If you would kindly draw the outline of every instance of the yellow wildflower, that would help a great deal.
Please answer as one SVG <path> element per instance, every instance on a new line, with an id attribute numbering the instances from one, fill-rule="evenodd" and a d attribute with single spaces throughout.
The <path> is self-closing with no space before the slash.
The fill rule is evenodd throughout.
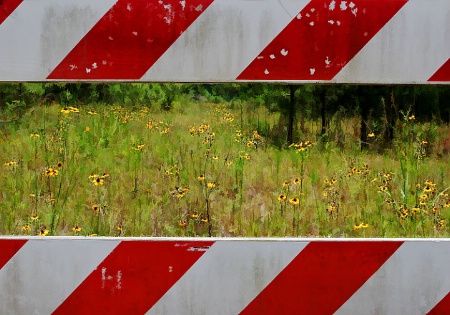
<path id="1" fill-rule="evenodd" d="M 92 211 L 97 214 L 99 212 L 100 208 L 100 206 L 96 204 L 95 204 L 91 206 Z"/>
<path id="2" fill-rule="evenodd" d="M 92 183 L 96 186 L 102 186 L 104 183 L 104 179 L 99 177 L 92 181 Z"/>
<path id="3" fill-rule="evenodd" d="M 195 211 L 191 214 L 191 218 L 196 219 L 199 217 L 199 214 Z"/>
<path id="4" fill-rule="evenodd" d="M 44 228 L 43 227 L 40 231 L 39 236 L 44 236 L 48 235 L 49 231 L 48 229 Z"/>
<path id="5" fill-rule="evenodd" d="M 66 114 L 64 115 L 68 115 L 71 111 L 71 110 L 67 108 L 63 108 L 62 110 L 61 108 L 61 113 Z"/>

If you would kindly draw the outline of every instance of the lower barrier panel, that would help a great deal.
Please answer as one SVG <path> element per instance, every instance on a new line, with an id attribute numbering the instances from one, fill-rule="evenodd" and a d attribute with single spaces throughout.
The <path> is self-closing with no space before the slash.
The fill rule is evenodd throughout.
<path id="1" fill-rule="evenodd" d="M 72 237 L 36 238 L 0 237 L 0 314 L 241 314 L 450 314 L 450 240 L 436 239 L 256 239 L 124 238 L 92 238 Z"/>

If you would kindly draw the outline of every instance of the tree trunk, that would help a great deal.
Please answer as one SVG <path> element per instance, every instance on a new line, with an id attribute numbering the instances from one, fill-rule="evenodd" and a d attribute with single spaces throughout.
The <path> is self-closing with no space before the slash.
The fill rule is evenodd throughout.
<path id="1" fill-rule="evenodd" d="M 288 107 L 288 124 L 287 137 L 287 141 L 288 145 L 292 144 L 293 142 L 293 133 L 295 117 L 296 110 L 295 105 L 295 89 L 294 85 L 289 85 L 290 93 L 290 101 Z"/>
<path id="2" fill-rule="evenodd" d="M 371 101 L 369 96 L 368 95 L 367 91 L 364 91 L 365 87 L 358 87 L 357 90 L 357 95 L 361 112 L 360 133 L 360 143 L 361 143 L 360 147 L 361 151 L 368 148 L 367 135 L 367 122 L 369 114 L 370 106 L 369 102 Z"/>
<path id="3" fill-rule="evenodd" d="M 321 107 L 321 111 L 320 109 L 321 115 L 321 136 L 323 136 L 326 132 L 327 127 L 326 120 L 326 91 L 327 90 L 323 89 L 320 95 Z"/>

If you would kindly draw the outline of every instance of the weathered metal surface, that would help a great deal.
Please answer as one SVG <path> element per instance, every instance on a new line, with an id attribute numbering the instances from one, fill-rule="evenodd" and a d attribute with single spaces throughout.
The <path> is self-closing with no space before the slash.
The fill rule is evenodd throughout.
<path id="1" fill-rule="evenodd" d="M 199 0 L 1 0 L 0 5 L 0 81 L 135 81 L 158 82 L 250 82 L 260 81 L 281 82 L 369 83 L 416 84 L 450 82 L 450 1 L 444 0 Z"/>
<path id="2" fill-rule="evenodd" d="M 140 238 L 101 238 L 65 237 L 37 238 L 0 237 L 0 314 L 235 314 L 450 314 L 450 240 L 354 239 L 240 239 Z"/>

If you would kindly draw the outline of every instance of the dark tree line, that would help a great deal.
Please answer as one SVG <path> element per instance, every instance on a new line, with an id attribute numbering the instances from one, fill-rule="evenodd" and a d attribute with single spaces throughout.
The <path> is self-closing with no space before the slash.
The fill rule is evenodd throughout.
<path id="1" fill-rule="evenodd" d="M 376 120 L 383 126 L 382 130 L 385 143 L 389 144 L 393 139 L 395 122 L 407 113 L 425 121 L 435 120 L 445 123 L 450 123 L 450 86 L 392 86 L 380 85 L 376 86 L 364 85 L 281 85 L 256 83 L 252 84 L 148 84 L 144 83 L 112 84 L 83 84 L 43 83 L 2 83 L 0 87 L 0 106 L 2 112 L 14 110 L 15 105 L 20 108 L 57 101 L 64 106 L 80 103 L 97 103 L 116 104 L 133 106 L 159 103 L 162 109 L 169 110 L 177 98 L 223 102 L 238 101 L 267 107 L 270 111 L 279 111 L 286 119 L 286 141 L 291 144 L 294 140 L 294 128 L 297 117 L 321 120 L 321 136 L 326 134 L 330 120 L 339 110 L 349 117 L 357 117 L 361 119 L 360 132 L 362 149 L 367 143 L 368 128 L 367 121 Z"/>

